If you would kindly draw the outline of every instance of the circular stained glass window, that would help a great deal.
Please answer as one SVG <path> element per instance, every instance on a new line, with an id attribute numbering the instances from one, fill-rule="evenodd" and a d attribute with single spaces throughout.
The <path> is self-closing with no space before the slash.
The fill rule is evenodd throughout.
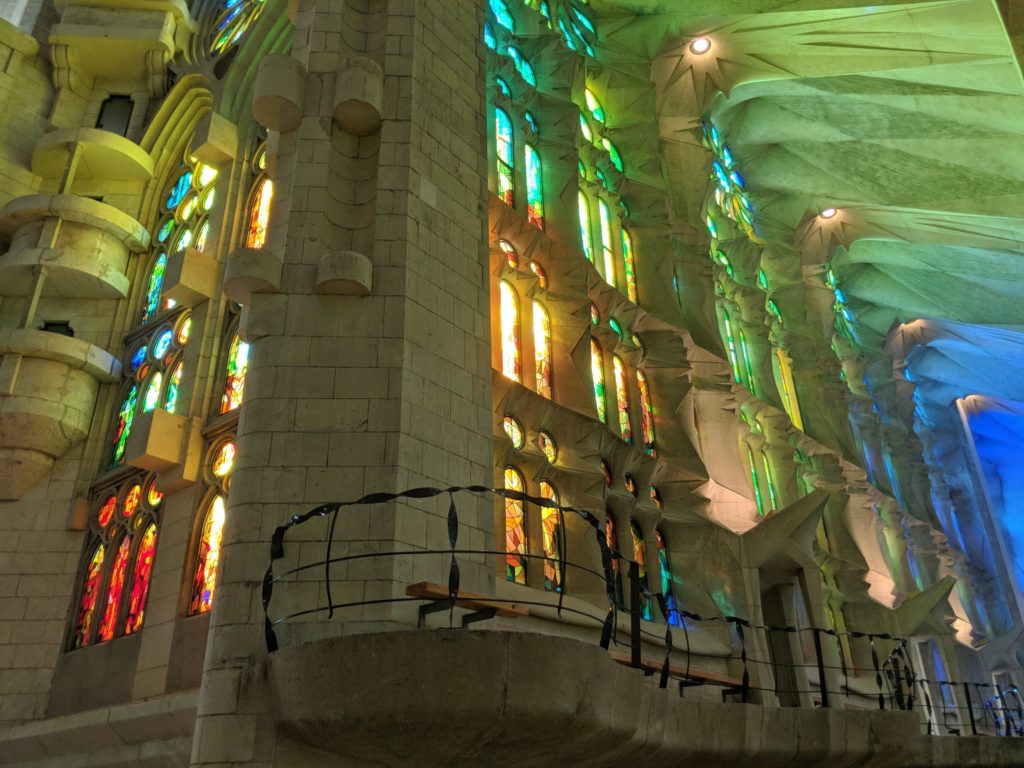
<path id="1" fill-rule="evenodd" d="M 524 436 L 522 428 L 519 422 L 512 416 L 506 415 L 503 420 L 504 430 L 512 442 L 513 446 L 517 449 L 521 449 L 524 445 Z"/>
<path id="2" fill-rule="evenodd" d="M 211 468 L 212 473 L 218 478 L 222 478 L 228 475 L 232 470 L 235 457 L 236 448 L 234 442 L 226 442 L 217 451 L 214 457 Z"/>

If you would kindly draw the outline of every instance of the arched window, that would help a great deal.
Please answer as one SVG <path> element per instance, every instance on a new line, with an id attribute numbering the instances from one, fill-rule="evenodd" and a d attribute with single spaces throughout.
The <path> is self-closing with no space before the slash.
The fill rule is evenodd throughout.
<path id="1" fill-rule="evenodd" d="M 648 382 L 644 372 L 637 370 L 636 377 L 640 397 L 641 413 L 642 439 L 646 453 L 651 456 L 656 456 L 654 419 L 652 403 Z"/>
<path id="2" fill-rule="evenodd" d="M 758 514 L 763 516 L 765 511 L 760 481 L 753 452 L 748 446 L 746 451 L 752 483 L 752 488 L 754 493 Z"/>
<path id="3" fill-rule="evenodd" d="M 215 55 L 222 54 L 235 44 L 255 22 L 262 13 L 266 5 L 265 0 L 224 0 L 224 9 L 219 16 L 214 27 L 215 32 L 214 37 L 210 45 L 211 52 Z"/>
<path id="4" fill-rule="evenodd" d="M 137 411 L 150 412 L 161 406 L 170 413 L 177 409 L 181 382 L 184 370 L 182 359 L 182 353 L 189 340 L 191 328 L 191 319 L 188 312 L 183 312 L 176 317 L 156 326 L 146 335 L 129 346 L 127 369 L 133 380 L 122 401 L 117 414 L 112 443 L 110 467 L 120 466 L 124 461 L 126 445 Z"/>
<path id="5" fill-rule="evenodd" d="M 783 400 L 783 404 L 794 426 L 801 431 L 804 429 L 791 366 L 788 354 L 780 347 L 776 347 L 774 356 L 777 369 L 777 377 L 779 381 Z"/>
<path id="6" fill-rule="evenodd" d="M 733 334 L 732 322 L 728 311 L 723 308 L 722 312 L 724 331 L 724 340 L 733 374 L 734 380 L 738 383 L 742 382 L 736 346 Z"/>
<path id="7" fill-rule="evenodd" d="M 502 363 L 502 371 L 505 376 L 517 382 L 521 381 L 521 352 L 519 306 L 519 300 L 514 288 L 506 281 L 502 280 L 500 284 L 500 308 Z"/>
<path id="8" fill-rule="evenodd" d="M 221 398 L 220 413 L 224 414 L 238 409 L 242 405 L 244 391 L 245 377 L 247 372 L 249 345 L 241 340 L 236 332 L 233 337 L 229 348 L 226 369 L 224 390 Z"/>
<path id="9" fill-rule="evenodd" d="M 90 554 L 83 566 L 82 586 L 71 641 L 72 648 L 110 640 L 119 635 L 133 633 L 141 627 L 155 547 L 157 530 L 157 514 L 164 495 L 155 488 L 155 476 L 142 476 L 135 474 L 122 481 L 119 486 L 108 486 L 96 495 L 96 508 L 89 521 L 90 541 L 87 550 Z"/>
<path id="10" fill-rule="evenodd" d="M 625 228 L 622 228 L 621 233 L 623 256 L 624 275 L 625 277 L 628 298 L 634 303 L 638 303 L 638 292 L 636 276 L 635 257 L 632 240 L 631 236 Z"/>
<path id="11" fill-rule="evenodd" d="M 614 143 L 610 141 L 607 137 L 602 137 L 602 145 L 608 153 L 613 166 L 620 172 L 624 172 L 624 164 L 621 156 L 617 148 Z"/>
<path id="12" fill-rule="evenodd" d="M 498 23 L 511 33 L 515 34 L 515 23 L 507 5 L 503 0 L 490 0 L 490 7 Z"/>
<path id="13" fill-rule="evenodd" d="M 620 608 L 624 608 L 623 593 L 623 587 L 620 563 L 619 558 L 615 553 L 619 551 L 617 537 L 617 527 L 615 519 L 611 511 L 606 509 L 605 534 L 606 542 L 609 548 L 612 552 L 612 575 L 616 606 Z"/>
<path id="14" fill-rule="evenodd" d="M 551 508 L 542 507 L 542 528 L 543 548 L 545 557 L 544 566 L 545 590 L 560 592 L 562 588 L 561 554 L 563 543 L 563 533 L 559 510 Z M 546 481 L 541 481 L 540 486 L 541 497 L 550 500 L 556 504 L 560 503 L 558 494 L 554 487 Z"/>
<path id="15" fill-rule="evenodd" d="M 778 499 L 772 469 L 767 454 L 762 452 L 761 456 L 765 479 L 768 492 L 770 506 L 773 511 L 778 509 Z"/>
<path id="16" fill-rule="evenodd" d="M 589 204 L 585 194 L 581 190 L 578 195 L 578 203 L 580 226 L 581 241 L 583 252 L 589 262 L 594 263 L 594 255 L 590 211 Z"/>
<path id="17" fill-rule="evenodd" d="M 672 575 L 667 542 L 663 532 L 659 527 L 656 531 L 656 539 L 658 551 L 661 582 L 661 591 L 664 598 L 667 614 L 665 618 L 670 625 L 682 626 L 682 618 L 675 603 L 672 583 L 673 579 Z"/>
<path id="18" fill-rule="evenodd" d="M 147 323 L 160 312 L 171 307 L 166 301 L 161 307 L 161 294 L 168 255 L 177 253 L 190 246 L 202 252 L 207 244 L 210 231 L 209 213 L 214 205 L 216 193 L 215 185 L 218 174 L 217 169 L 186 157 L 182 163 L 162 202 L 160 218 L 153 239 L 153 261 L 148 277 L 141 316 L 141 323 Z"/>
<path id="19" fill-rule="evenodd" d="M 209 611 L 212 607 L 216 584 L 217 570 L 220 560 L 223 529 L 225 518 L 225 498 L 219 494 L 213 498 L 207 509 L 197 542 L 195 564 L 189 608 L 189 615 L 195 615 Z M 213 466 L 214 473 L 223 476 L 230 472 L 230 464 L 233 460 L 234 452 L 234 443 L 226 443 L 224 449 L 230 446 L 230 457 L 225 459 L 225 449 L 220 450 Z"/>
<path id="20" fill-rule="evenodd" d="M 593 382 L 595 402 L 598 418 L 601 422 L 606 423 L 607 416 L 606 411 L 606 402 L 605 383 L 602 352 L 600 346 L 596 340 L 591 339 L 591 366 Z"/>
<path id="21" fill-rule="evenodd" d="M 612 243 L 612 229 L 610 209 L 604 199 L 598 201 L 604 272 L 603 278 L 611 287 L 616 287 L 615 266 L 615 261 Z"/>
<path id="22" fill-rule="evenodd" d="M 544 230 L 544 209 L 542 171 L 540 156 L 532 145 L 525 144 L 525 164 L 527 187 L 528 220 L 539 229 Z"/>
<path id="23" fill-rule="evenodd" d="M 589 113 L 592 118 L 599 123 L 604 124 L 606 119 L 605 113 L 600 101 L 590 88 L 586 88 L 584 94 L 586 106 Z"/>
<path id="24" fill-rule="evenodd" d="M 524 502 L 517 499 L 506 498 L 504 503 L 505 517 L 506 565 L 506 580 L 526 585 L 526 539 Z M 504 486 L 506 490 L 525 492 L 525 483 L 521 474 L 514 467 L 506 467 L 504 471 Z"/>
<path id="25" fill-rule="evenodd" d="M 652 618 L 650 603 L 648 596 L 646 552 L 644 539 L 640 528 L 635 520 L 631 520 L 630 525 L 633 547 L 633 559 L 638 565 L 641 590 L 640 603 L 640 608 L 643 618 L 648 620 Z M 631 610 L 636 610 L 637 606 L 631 606 Z"/>
<path id="26" fill-rule="evenodd" d="M 613 355 L 612 360 L 616 394 L 616 401 L 620 435 L 625 442 L 632 443 L 632 432 L 630 419 L 629 396 L 626 381 L 626 375 L 625 368 L 621 360 L 617 355 Z"/>
<path id="27" fill-rule="evenodd" d="M 506 112 L 499 108 L 495 108 L 495 117 L 497 166 L 498 195 L 507 205 L 514 205 L 514 171 L 513 130 L 511 120 Z"/>
<path id="28" fill-rule="evenodd" d="M 536 76 L 532 66 L 529 62 L 516 47 L 509 45 L 506 50 L 507 53 L 512 60 L 517 71 L 524 81 L 532 87 L 536 88 L 537 84 Z"/>
<path id="29" fill-rule="evenodd" d="M 256 249 L 262 249 L 266 243 L 271 205 L 274 191 L 274 184 L 266 175 L 266 148 L 264 144 L 257 152 L 254 164 L 254 170 L 257 174 L 257 180 L 250 198 L 246 239 L 246 247 Z"/>
<path id="30" fill-rule="evenodd" d="M 753 377 L 749 351 L 746 338 L 744 331 L 741 328 L 738 333 L 740 345 L 740 350 L 743 361 L 744 371 L 746 375 L 746 381 L 747 387 L 751 394 L 756 396 L 757 394 L 754 379 Z"/>
<path id="31" fill-rule="evenodd" d="M 536 377 L 536 389 L 539 394 L 550 399 L 552 395 L 552 347 L 550 318 L 546 310 L 540 302 L 533 301 L 533 322 Z"/>

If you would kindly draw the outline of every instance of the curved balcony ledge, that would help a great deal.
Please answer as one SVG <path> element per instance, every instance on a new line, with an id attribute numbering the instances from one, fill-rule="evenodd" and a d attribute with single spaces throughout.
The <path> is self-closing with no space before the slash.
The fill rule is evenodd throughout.
<path id="1" fill-rule="evenodd" d="M 0 329 L 0 393 L 0 500 L 18 499 L 51 469 L 55 460 L 87 436 L 100 383 L 115 382 L 121 375 L 121 364 L 107 352 L 81 340 L 36 330 Z"/>
<path id="2" fill-rule="evenodd" d="M 54 4 L 58 12 L 63 13 L 67 8 L 79 6 L 90 8 L 95 8 L 115 10 L 131 10 L 158 11 L 171 14 L 176 22 L 186 24 L 189 29 L 195 30 L 197 26 L 190 16 L 186 0 L 55 0 Z"/>
<path id="3" fill-rule="evenodd" d="M 70 155 L 78 144 L 80 153 L 75 180 L 145 181 L 153 177 L 154 162 L 151 156 L 135 143 L 115 133 L 93 128 L 67 128 L 50 132 L 42 137 L 33 150 L 31 165 L 33 173 L 46 178 L 61 178 Z"/>
<path id="4" fill-rule="evenodd" d="M 918 736 L 917 713 L 898 711 L 847 711 L 836 709 L 773 708 L 682 699 L 674 688 L 663 690 L 639 671 L 615 664 L 600 648 L 560 637 L 509 632 L 444 630 L 384 633 L 339 637 L 281 649 L 268 660 L 276 720 L 288 737 L 363 764 L 406 766 L 498 765 L 506 762 L 542 768 L 575 765 L 609 767 L 636 764 L 663 766 L 714 764 L 772 766 L 862 766 L 971 765 L 1007 766 L 1019 764 L 1024 744 L 1014 739 Z"/>
<path id="5" fill-rule="evenodd" d="M 20 197 L 12 200 L 0 210 L 0 230 L 13 233 L 27 224 L 51 218 L 56 218 L 95 228 L 113 237 L 133 251 L 142 251 L 149 245 L 150 237 L 146 229 L 138 221 L 111 205 L 76 195 L 53 195 L 39 194 Z"/>
<path id="6" fill-rule="evenodd" d="M 0 296 L 25 296 L 30 292 L 37 268 L 44 267 L 47 272 L 47 277 L 41 295 L 51 297 L 110 299 L 126 297 L 131 283 L 124 273 L 108 262 L 90 253 L 80 253 L 67 248 L 50 249 L 42 248 L 30 248 L 0 256 Z"/>

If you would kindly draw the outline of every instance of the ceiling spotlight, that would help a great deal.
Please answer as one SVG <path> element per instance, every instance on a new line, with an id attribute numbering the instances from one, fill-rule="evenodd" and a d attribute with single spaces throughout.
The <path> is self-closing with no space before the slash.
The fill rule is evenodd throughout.
<path id="1" fill-rule="evenodd" d="M 820 217 L 824 219 L 832 219 L 837 215 L 838 211 L 835 207 L 832 207 L 821 210 Z"/>
<path id="2" fill-rule="evenodd" d="M 689 43 L 689 48 L 692 53 L 700 55 L 707 53 L 713 45 L 710 39 L 706 37 L 698 37 Z"/>

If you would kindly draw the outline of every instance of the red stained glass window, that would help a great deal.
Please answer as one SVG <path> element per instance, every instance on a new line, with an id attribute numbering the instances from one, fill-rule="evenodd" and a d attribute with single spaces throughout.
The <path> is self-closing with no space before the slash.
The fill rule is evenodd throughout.
<path id="1" fill-rule="evenodd" d="M 89 641 L 89 634 L 92 622 L 92 618 L 98 601 L 104 556 L 104 548 L 102 544 L 97 544 L 87 567 L 75 626 L 75 630 L 72 642 L 72 647 L 77 648 L 86 645 Z"/>
<path id="2" fill-rule="evenodd" d="M 138 510 L 141 499 L 142 489 L 140 485 L 136 484 L 129 490 L 124 499 L 122 511 L 125 518 L 131 518 L 134 513 Z"/>
<path id="3" fill-rule="evenodd" d="M 525 561 L 526 545 L 524 502 L 520 500 L 505 498 L 506 574 L 506 579 L 521 584 L 526 584 L 526 565 Z M 506 490 L 525 492 L 525 483 L 521 474 L 515 468 L 507 467 L 504 472 L 504 485 Z"/>
<path id="4" fill-rule="evenodd" d="M 214 499 L 208 511 L 200 533 L 189 613 L 193 615 L 206 612 L 211 609 L 216 585 L 217 569 L 221 554 L 223 528 L 225 519 L 225 502 L 223 497 L 218 495 Z"/>
<path id="5" fill-rule="evenodd" d="M 115 633 L 118 615 L 128 562 L 131 545 L 131 536 L 124 536 L 121 540 L 113 565 L 107 590 L 106 605 L 103 618 L 98 631 L 97 639 L 101 642 L 112 639 Z"/>
<path id="6" fill-rule="evenodd" d="M 100 527 L 106 527 L 107 525 L 113 517 L 116 507 L 116 497 L 110 496 L 100 509 L 97 516 L 97 520 Z"/>
<path id="7" fill-rule="evenodd" d="M 224 414 L 237 409 L 241 406 L 248 363 L 249 345 L 236 334 L 233 338 L 229 350 L 226 371 L 225 387 L 221 402 L 220 413 Z"/>
<path id="8" fill-rule="evenodd" d="M 124 630 L 125 634 L 131 634 L 138 630 L 142 625 L 145 606 L 149 588 L 157 536 L 157 529 L 155 524 L 150 524 L 144 533 L 136 556 L 127 616 Z"/>

